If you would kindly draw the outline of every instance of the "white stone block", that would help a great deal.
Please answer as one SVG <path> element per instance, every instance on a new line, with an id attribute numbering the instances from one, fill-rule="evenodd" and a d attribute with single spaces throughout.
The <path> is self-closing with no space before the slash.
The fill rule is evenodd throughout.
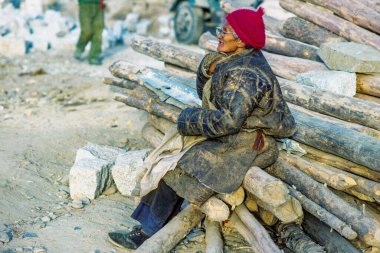
<path id="1" fill-rule="evenodd" d="M 148 33 L 150 27 L 152 23 L 151 21 L 146 19 L 142 19 L 136 26 L 136 32 L 137 34 L 145 36 L 149 34 Z"/>
<path id="2" fill-rule="evenodd" d="M 124 28 L 128 30 L 130 32 L 134 32 L 136 31 L 136 27 L 138 22 L 140 18 L 140 15 L 137 13 L 128 13 L 124 21 Z"/>
<path id="3" fill-rule="evenodd" d="M 318 90 L 323 90 L 331 92 L 337 94 L 352 97 L 356 94 L 356 73 L 350 73 L 342 71 L 312 71 L 296 75 L 296 82 L 306 86 L 312 87 Z"/>
<path id="4" fill-rule="evenodd" d="M 143 167 L 142 167 L 144 159 L 146 158 L 150 151 L 149 149 L 143 149 L 145 150 L 130 151 L 125 154 L 119 155 L 116 160 L 115 164 L 112 168 L 112 176 L 115 182 L 117 188 L 122 195 L 131 196 L 132 191 L 135 187 L 136 179 L 138 174 L 143 171 Z"/>
<path id="5" fill-rule="evenodd" d="M 94 199 L 102 193 L 106 189 L 113 185 L 113 182 L 110 169 L 114 163 L 118 155 L 126 153 L 121 149 L 93 144 L 89 143 L 84 147 L 78 150 L 77 153 L 75 162 L 70 171 L 70 177 L 69 181 L 70 185 L 70 194 L 73 199 L 79 199 L 85 197 L 90 199 Z"/>
<path id="6" fill-rule="evenodd" d="M 9 56 L 14 56 L 18 55 L 20 56 L 25 55 L 26 51 L 26 48 L 24 39 L 12 37 L 1 37 L 0 40 L 0 55 Z"/>

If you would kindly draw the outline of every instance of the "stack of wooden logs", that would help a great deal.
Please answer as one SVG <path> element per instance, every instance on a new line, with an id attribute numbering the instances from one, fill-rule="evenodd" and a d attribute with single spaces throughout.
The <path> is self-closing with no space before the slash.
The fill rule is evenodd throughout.
<path id="1" fill-rule="evenodd" d="M 319 91 L 299 85 L 290 80 L 279 78 L 284 97 L 288 103 L 297 122 L 297 131 L 291 140 L 296 142 L 308 153 L 301 157 L 280 150 L 280 159 L 271 167 L 263 169 L 254 167 L 248 172 L 240 189 L 228 196 L 218 195 L 211 198 L 199 208 L 191 205 L 141 246 L 136 252 L 167 252 L 172 248 L 206 215 L 206 238 L 209 252 L 222 252 L 223 245 L 219 232 L 220 222 L 229 217 L 230 221 L 250 244 L 255 252 L 281 252 L 261 225 L 272 226 L 289 249 L 294 252 L 360 252 L 359 248 L 373 253 L 380 248 L 380 209 L 378 204 L 380 200 L 380 108 L 376 103 Z M 116 96 L 116 100 L 150 113 L 149 123 L 143 130 L 143 135 L 153 146 L 157 146 L 166 131 L 175 123 L 181 110 L 186 107 L 201 105 L 195 90 L 195 72 L 203 55 L 195 52 L 142 37 L 135 37 L 131 43 L 132 49 L 167 63 L 165 69 L 161 70 L 147 67 L 139 67 L 125 61 L 118 61 L 109 67 L 114 78 L 105 78 L 104 82 L 118 88 L 121 95 Z M 320 63 L 299 58 L 281 61 L 281 55 L 264 53 L 276 75 L 284 77 L 293 72 L 306 71 L 314 66 L 325 66 Z M 216 46 L 212 39 L 199 42 L 210 50 L 215 50 Z M 305 60 L 309 64 L 298 64 Z"/>

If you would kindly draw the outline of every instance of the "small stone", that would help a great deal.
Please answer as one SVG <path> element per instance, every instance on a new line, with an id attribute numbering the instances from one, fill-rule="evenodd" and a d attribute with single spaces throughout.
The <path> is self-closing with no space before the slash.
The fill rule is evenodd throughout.
<path id="1" fill-rule="evenodd" d="M 78 199 L 74 199 L 72 203 L 71 204 L 72 207 L 76 209 L 82 209 L 84 206 L 82 202 L 82 200 Z"/>
<path id="2" fill-rule="evenodd" d="M 82 198 L 81 200 L 83 205 L 89 205 L 91 202 L 89 198 Z"/>
<path id="3" fill-rule="evenodd" d="M 50 220 L 55 220 L 57 217 L 58 216 L 53 213 L 49 213 L 48 216 L 52 219 Z"/>
<path id="4" fill-rule="evenodd" d="M 21 235 L 22 238 L 31 238 L 38 237 L 37 233 L 31 232 L 23 232 Z"/>
<path id="5" fill-rule="evenodd" d="M 116 185 L 112 185 L 112 186 L 105 190 L 102 194 L 106 196 L 112 195 L 113 194 L 117 192 L 117 190 Z"/>
<path id="6" fill-rule="evenodd" d="M 79 226 L 75 226 L 74 229 L 76 231 L 81 230 L 81 227 Z"/>
<path id="7" fill-rule="evenodd" d="M 50 220 L 52 219 L 48 216 L 45 216 L 41 218 L 41 221 L 46 222 L 52 221 Z"/>
<path id="8" fill-rule="evenodd" d="M 0 242 L 5 243 L 7 243 L 11 241 L 12 239 L 12 235 L 11 233 L 3 232 L 4 231 L 0 232 Z"/>

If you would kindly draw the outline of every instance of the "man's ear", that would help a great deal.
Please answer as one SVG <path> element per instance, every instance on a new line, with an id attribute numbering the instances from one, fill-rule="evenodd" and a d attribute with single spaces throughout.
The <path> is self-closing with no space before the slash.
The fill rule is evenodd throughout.
<path id="1" fill-rule="evenodd" d="M 238 44 L 236 45 L 240 48 L 245 48 L 246 47 L 246 43 L 244 42 L 240 39 L 238 39 Z"/>

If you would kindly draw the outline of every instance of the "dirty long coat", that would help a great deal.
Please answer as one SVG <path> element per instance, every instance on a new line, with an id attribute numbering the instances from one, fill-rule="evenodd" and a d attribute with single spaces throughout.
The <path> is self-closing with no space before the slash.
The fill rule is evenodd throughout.
<path id="1" fill-rule="evenodd" d="M 260 50 L 248 49 L 241 53 L 227 57 L 218 64 L 212 77 L 210 101 L 215 105 L 216 110 L 204 108 L 188 108 L 182 111 L 178 120 L 178 130 L 181 135 L 200 135 L 209 138 L 193 147 L 180 159 L 178 165 L 179 169 L 169 172 L 164 178 L 165 182 L 176 191 L 178 195 L 194 202 L 204 202 L 213 192 L 224 193 L 231 193 L 241 185 L 245 175 L 249 168 L 254 165 L 264 168 L 274 163 L 278 156 L 278 152 L 273 137 L 290 137 L 295 131 L 295 122 L 286 103 L 283 98 L 278 82 L 266 60 Z M 197 91 L 200 98 L 202 98 L 203 87 L 210 77 L 207 74 L 207 70 L 216 57 L 220 57 L 219 53 L 212 53 L 204 57 L 199 67 L 197 78 Z M 257 129 L 262 129 L 265 134 L 265 147 L 259 152 L 251 149 L 256 138 Z M 202 187 L 196 184 L 201 181 Z"/>

